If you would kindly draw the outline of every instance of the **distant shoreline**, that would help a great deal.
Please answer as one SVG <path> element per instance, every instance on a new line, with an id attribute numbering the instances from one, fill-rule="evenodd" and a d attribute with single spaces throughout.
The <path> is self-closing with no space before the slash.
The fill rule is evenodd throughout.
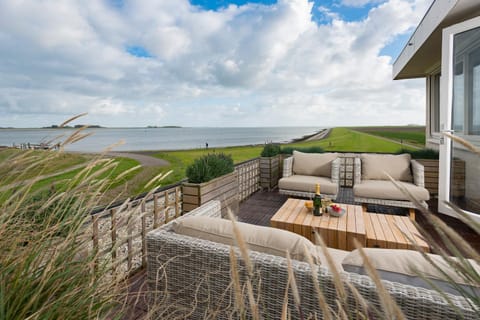
<path id="1" fill-rule="evenodd" d="M 321 140 L 327 138 L 332 128 L 328 128 L 326 129 L 322 129 L 312 134 L 304 136 L 300 138 L 295 138 L 287 142 L 270 142 L 276 144 L 288 144 L 301 142 L 308 141 Z M 129 154 L 150 155 L 161 152 L 168 152 L 185 151 L 200 150 L 204 148 L 192 148 L 190 149 L 169 149 L 147 150 L 129 150 L 115 151 L 116 155 L 123 154 Z M 267 143 L 263 143 L 259 144 L 249 144 L 241 145 L 223 146 L 217 148 L 225 148 L 248 147 L 256 147 L 265 145 Z M 90 152 L 72 151 L 67 152 L 84 153 L 88 153 Z M 101 152 L 93 152 L 95 155 Z M 217 147 L 213 147 L 211 149 L 213 150 Z"/>
<path id="2" fill-rule="evenodd" d="M 325 131 L 320 127 L 260 127 L 245 128 L 227 127 L 203 128 L 199 127 L 191 128 L 184 127 L 177 128 L 130 128 L 126 129 L 94 128 L 86 129 L 82 134 L 93 134 L 93 136 L 79 141 L 66 147 L 66 151 L 101 153 L 106 148 L 113 145 L 117 145 L 113 150 L 121 152 L 136 152 L 156 150 L 167 151 L 201 149 L 208 144 L 210 149 L 217 148 L 254 145 L 260 146 L 270 142 L 283 144 L 302 141 Z M 71 128 L 63 129 L 48 128 L 44 129 L 5 129 L 0 131 L 0 145 L 10 146 L 29 145 L 46 145 L 47 147 L 65 139 L 77 129 Z M 119 141 L 125 142 L 118 146 Z"/>
<path id="3" fill-rule="evenodd" d="M 181 126 L 168 126 L 170 125 L 164 126 L 156 126 L 134 127 L 106 127 L 98 125 L 84 125 L 66 126 L 62 127 L 56 126 L 52 125 L 54 126 L 46 127 L 28 127 L 24 128 L 16 127 L 0 127 L 0 130 L 35 130 L 56 129 L 60 130 L 69 129 L 79 129 L 85 127 L 89 129 L 159 129 L 184 128 Z"/>
<path id="4" fill-rule="evenodd" d="M 117 155 L 130 153 L 128 154 L 150 155 L 160 152 L 189 151 L 194 150 L 199 150 L 204 149 L 201 147 L 196 147 L 192 148 L 172 149 L 167 148 L 163 149 L 125 150 L 112 150 L 111 152 Z M 306 141 L 320 140 L 327 137 L 331 129 L 321 129 L 311 134 L 305 135 L 299 138 L 295 138 L 285 141 L 273 141 L 268 143 L 282 144 L 286 144 L 295 143 Z M 266 144 L 267 143 L 245 144 L 240 145 L 218 146 L 212 146 L 210 147 L 213 151 L 216 148 L 224 148 L 247 147 L 255 147 L 262 146 Z M 64 151 L 69 153 L 84 154 L 99 154 L 103 152 L 103 150 L 97 151 L 68 150 L 68 149 Z M 15 148 L 15 146 L 0 146 L 3 148 Z M 18 129 L 21 130 L 31 130 L 29 129 Z M 42 129 L 32 129 L 35 130 L 44 130 Z M 48 129 L 56 129 L 54 128 L 45 128 Z M 73 129 L 72 127 L 67 129 Z M 99 129 L 105 129 L 104 127 Z M 141 128 L 144 129 L 149 129 L 147 128 Z"/>

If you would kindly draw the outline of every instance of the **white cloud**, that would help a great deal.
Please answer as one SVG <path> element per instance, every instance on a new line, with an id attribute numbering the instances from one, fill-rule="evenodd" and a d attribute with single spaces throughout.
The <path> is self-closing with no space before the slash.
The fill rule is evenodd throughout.
<path id="1" fill-rule="evenodd" d="M 325 6 L 318 6 L 317 9 L 320 13 L 321 12 L 324 17 L 322 21 L 323 22 L 329 22 L 332 20 L 339 20 L 340 18 L 340 14 L 339 16 L 338 12 L 335 12 L 329 8 Z"/>
<path id="2" fill-rule="evenodd" d="M 15 1 L 0 1 L 0 126 L 40 126 L 60 122 L 72 115 L 89 111 L 88 122 L 109 126 L 157 125 L 165 124 L 242 126 L 260 125 L 337 125 L 379 123 L 420 123 L 424 121 L 424 82 L 392 82 L 391 77 L 391 58 L 379 54 L 381 49 L 398 35 L 411 31 L 426 10 L 431 0 L 385 0 L 369 12 L 368 17 L 362 21 L 345 22 L 326 8 L 322 9 L 332 22 L 318 26 L 312 19 L 313 4 L 307 0 L 280 0 L 272 6 L 251 4 L 241 6 L 231 5 L 219 11 L 206 11 L 190 5 L 188 0 L 166 1 L 126 1 L 121 10 L 95 0 L 62 2 L 29 0 L 19 3 Z M 152 58 L 138 58 L 126 52 L 128 46 L 144 47 Z M 366 0 L 344 0 L 343 5 L 364 5 Z"/>

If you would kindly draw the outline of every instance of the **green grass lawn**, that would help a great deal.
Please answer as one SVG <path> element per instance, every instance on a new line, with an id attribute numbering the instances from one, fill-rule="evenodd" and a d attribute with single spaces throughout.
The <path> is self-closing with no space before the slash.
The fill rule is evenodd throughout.
<path id="1" fill-rule="evenodd" d="M 396 143 L 372 136 L 372 135 L 346 128 L 333 128 L 329 136 L 325 139 L 317 141 L 312 141 L 289 144 L 289 146 L 300 147 L 304 147 L 319 146 L 326 151 L 337 152 L 367 152 L 390 153 L 398 152 L 402 147 L 401 143 Z"/>
<path id="2" fill-rule="evenodd" d="M 239 147 L 232 147 L 204 149 L 185 150 L 175 151 L 168 151 L 155 153 L 153 156 L 169 161 L 171 166 L 166 167 L 162 172 L 166 172 L 172 169 L 172 173 L 167 178 L 162 181 L 163 185 L 174 183 L 184 178 L 185 178 L 185 173 L 187 166 L 191 164 L 197 158 L 212 152 L 223 153 L 232 156 L 234 163 L 238 163 L 257 157 L 259 157 L 263 147 L 259 146 L 243 146 Z"/>
<path id="3" fill-rule="evenodd" d="M 368 134 L 352 130 L 348 128 L 333 128 L 328 138 L 317 141 L 301 142 L 289 144 L 284 144 L 283 146 L 304 147 L 321 146 L 325 151 L 340 152 L 366 152 L 395 153 L 402 149 L 402 144 L 383 140 Z M 210 152 L 221 152 L 232 155 L 235 163 L 237 163 L 257 157 L 259 157 L 263 147 L 259 146 L 244 146 L 242 147 L 234 147 L 211 149 L 208 150 L 202 149 L 175 151 L 170 151 L 155 153 L 154 156 L 166 160 L 170 162 L 170 166 L 164 169 L 164 171 L 173 170 L 172 174 L 163 181 L 164 185 L 176 182 L 184 178 L 186 168 L 195 159 Z"/>
<path id="4" fill-rule="evenodd" d="M 117 180 L 116 178 L 122 173 L 140 164 L 138 161 L 128 158 L 115 158 L 115 164 L 113 168 L 102 173 L 98 175 L 97 179 L 108 179 L 110 182 L 108 188 L 114 188 L 125 183 L 136 175 L 140 169 L 135 170 L 129 173 Z M 84 169 L 80 168 L 58 175 L 43 179 L 34 184 L 33 189 L 34 190 L 47 186 L 51 186 L 54 185 L 56 189 L 62 190 L 66 184 Z M 101 166 L 96 166 L 87 174 L 94 174 L 101 169 Z"/>
<path id="5" fill-rule="evenodd" d="M 26 180 L 43 175 L 48 175 L 67 170 L 71 167 L 85 163 L 89 159 L 83 155 L 72 153 L 61 153 L 52 160 L 50 160 L 53 151 L 35 150 L 3 149 L 5 150 L 0 150 L 0 163 L 7 161 L 12 161 L 14 156 L 16 162 L 15 168 L 16 172 L 7 172 L 11 168 L 8 166 L 0 166 L 0 176 L 5 177 L 0 180 L 0 186 L 10 184 L 13 179 L 21 178 L 22 180 Z M 35 163 L 35 170 L 29 170 Z M 20 155 L 26 156 L 22 160 Z"/>
<path id="6" fill-rule="evenodd" d="M 425 147 L 425 127 L 421 126 L 414 126 L 406 127 L 366 127 L 354 128 L 354 130 L 363 132 L 379 136 L 390 139 L 415 145 L 419 147 Z"/>
<path id="7" fill-rule="evenodd" d="M 31 185 L 31 191 L 34 192 L 51 188 L 60 191 L 64 190 L 69 183 L 79 174 L 84 170 L 84 167 L 68 170 L 68 168 L 84 163 L 87 165 L 88 158 L 78 154 L 70 154 L 59 154 L 49 160 L 46 164 L 34 169 L 29 169 L 29 162 L 18 165 L 21 167 L 22 175 L 4 173 L 5 178 L 0 180 L 0 186 L 4 186 L 8 184 L 31 179 L 40 175 L 53 174 L 56 172 L 63 172 L 39 180 Z M 109 182 L 107 189 L 113 189 L 121 186 L 137 175 L 141 168 L 132 171 L 118 178 L 121 174 L 134 167 L 140 164 L 138 161 L 128 158 L 115 158 L 112 168 L 97 175 L 96 180 L 105 179 Z M 9 149 L 9 151 L 3 149 L 0 153 L 0 171 L 7 169 L 9 167 L 1 165 L 3 161 L 11 161 L 10 156 L 28 152 L 26 151 Z M 42 160 L 49 155 L 44 151 L 34 152 L 30 154 L 33 160 Z M 6 200 L 12 193 L 12 188 L 4 191 L 0 198 L 0 203 Z M 88 172 L 83 174 L 93 175 L 101 169 L 101 165 L 97 165 Z M 77 179 L 77 183 L 83 179 Z"/>

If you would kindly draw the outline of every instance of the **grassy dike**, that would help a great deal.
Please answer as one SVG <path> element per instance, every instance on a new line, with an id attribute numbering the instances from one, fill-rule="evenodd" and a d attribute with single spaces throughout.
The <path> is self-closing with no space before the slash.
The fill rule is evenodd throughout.
<path id="1" fill-rule="evenodd" d="M 394 153 L 399 151 L 403 146 L 399 143 L 384 140 L 382 138 L 347 128 L 333 128 L 327 138 L 321 140 L 313 141 L 300 142 L 288 144 L 284 144 L 281 146 L 300 147 L 307 147 L 318 146 L 322 148 L 326 151 L 339 152 L 367 152 Z M 166 151 L 153 154 L 153 156 L 169 161 L 171 165 L 167 167 L 164 171 L 172 170 L 172 174 L 164 180 L 165 184 L 173 183 L 182 179 L 185 177 L 185 170 L 188 165 L 192 163 L 194 159 L 210 152 L 221 152 L 232 155 L 235 164 L 259 156 L 263 147 L 261 146 L 241 146 L 243 147 L 213 148 L 208 150 L 202 149 L 175 151 Z M 403 148 L 409 149 L 407 146 Z"/>
<path id="2" fill-rule="evenodd" d="M 163 172 L 173 171 L 168 177 L 161 181 L 162 186 L 177 182 L 184 178 L 186 167 L 199 157 L 212 152 L 221 152 L 231 155 L 236 164 L 259 156 L 263 146 L 256 146 L 247 146 L 201 149 L 170 151 L 163 151 L 153 152 L 152 156 L 168 161 L 170 165 L 166 167 L 146 167 L 133 170 L 120 179 L 115 179 L 122 173 L 139 165 L 138 161 L 127 158 L 115 158 L 116 166 L 111 172 L 102 173 L 98 178 L 111 180 L 105 200 L 107 202 L 122 194 L 122 198 L 135 195 L 146 191 L 145 186 L 149 180 Z M 339 152 L 369 152 L 392 153 L 399 151 L 403 146 L 399 143 L 385 140 L 381 137 L 374 136 L 375 132 L 379 132 L 379 136 L 384 136 L 381 132 L 388 132 L 397 139 L 405 139 L 410 133 L 404 130 L 390 128 L 386 130 L 370 130 L 363 128 L 362 132 L 352 128 L 339 128 L 332 129 L 328 137 L 323 140 L 299 142 L 282 145 L 293 147 L 306 147 L 319 146 L 326 151 Z M 72 153 L 65 153 L 54 162 L 45 165 L 42 173 L 49 176 L 39 180 L 33 187 L 37 189 L 51 187 L 60 188 L 82 169 L 68 170 L 68 168 L 87 162 L 88 156 Z M 10 149 L 0 150 L 0 162 L 9 160 L 11 156 L 25 151 Z M 42 159 L 46 151 L 27 151 L 32 153 L 37 159 Z M 8 185 L 8 181 L 0 181 L 0 187 Z M 28 180 L 30 176 L 24 176 L 23 179 Z M 53 173 L 60 172 L 57 176 Z"/>

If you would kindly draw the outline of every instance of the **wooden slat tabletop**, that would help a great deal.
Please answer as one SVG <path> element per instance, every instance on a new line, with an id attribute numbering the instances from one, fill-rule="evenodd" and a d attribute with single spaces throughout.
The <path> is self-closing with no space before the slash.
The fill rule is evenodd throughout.
<path id="1" fill-rule="evenodd" d="M 408 216 L 399 216 L 384 214 L 379 214 L 364 212 L 361 206 L 345 204 L 339 204 L 347 212 L 341 217 L 331 217 L 327 212 L 320 216 L 314 216 L 305 206 L 305 200 L 291 198 L 286 201 L 270 220 L 271 226 L 277 228 L 291 231 L 304 236 L 315 243 L 314 231 L 316 230 L 328 247 L 341 249 L 350 251 L 355 249 L 354 243 L 353 239 L 357 239 L 362 246 L 369 247 L 391 248 L 406 249 L 415 249 L 409 238 L 414 240 L 422 249 L 428 252 L 429 248 L 426 242 L 421 238 L 417 229 Z"/>

